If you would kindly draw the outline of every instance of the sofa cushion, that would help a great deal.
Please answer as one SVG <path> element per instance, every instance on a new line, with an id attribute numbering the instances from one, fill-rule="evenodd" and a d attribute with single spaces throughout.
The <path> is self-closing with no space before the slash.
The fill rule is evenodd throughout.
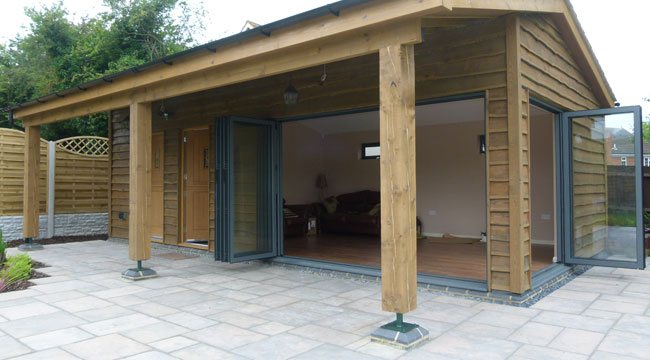
<path id="1" fill-rule="evenodd" d="M 336 212 L 338 205 L 338 199 L 332 196 L 323 200 L 323 205 L 326 209 L 327 213 L 332 214 Z"/>
<path id="2" fill-rule="evenodd" d="M 380 202 L 380 193 L 377 191 L 365 190 L 351 193 L 343 194 L 336 197 L 338 201 L 338 212 L 355 213 L 366 213 L 371 210 L 374 206 Z"/>

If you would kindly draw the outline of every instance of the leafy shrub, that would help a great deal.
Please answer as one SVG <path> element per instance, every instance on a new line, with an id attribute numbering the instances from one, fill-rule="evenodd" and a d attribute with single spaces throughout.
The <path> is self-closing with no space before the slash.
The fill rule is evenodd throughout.
<path id="1" fill-rule="evenodd" d="M 4 265 L 4 268 L 0 272 L 0 279 L 4 280 L 5 287 L 12 283 L 23 280 L 26 280 L 30 278 L 32 269 L 32 265 L 31 258 L 26 254 L 19 254 L 14 256 L 9 257 Z"/>
<path id="2" fill-rule="evenodd" d="M 6 248 L 6 243 L 3 238 L 3 234 L 1 228 L 0 231 L 0 267 L 1 267 L 5 260 L 6 254 L 5 252 Z"/>

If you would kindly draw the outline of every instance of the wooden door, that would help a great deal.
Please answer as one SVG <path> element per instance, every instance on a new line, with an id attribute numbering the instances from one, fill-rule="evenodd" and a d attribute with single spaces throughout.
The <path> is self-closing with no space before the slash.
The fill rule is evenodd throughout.
<path id="1" fill-rule="evenodd" d="M 164 133 L 156 133 L 152 135 L 152 166 L 151 189 L 151 205 L 152 219 L 151 232 L 152 240 L 155 241 L 162 242 L 163 238 L 164 207 L 163 198 L 163 191 L 164 185 L 163 181 L 164 171 Z"/>
<path id="2" fill-rule="evenodd" d="M 186 130 L 184 133 L 184 199 L 185 203 L 184 210 L 184 224 L 185 230 L 184 241 L 205 241 L 206 246 L 209 238 L 209 144 L 210 137 L 208 129 L 199 129 L 197 130 Z"/>

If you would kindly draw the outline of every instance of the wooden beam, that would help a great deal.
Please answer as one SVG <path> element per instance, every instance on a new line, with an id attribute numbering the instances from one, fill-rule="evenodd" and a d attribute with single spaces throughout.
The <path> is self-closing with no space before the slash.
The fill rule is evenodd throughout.
<path id="1" fill-rule="evenodd" d="M 520 66 L 520 30 L 519 18 L 517 14 L 507 15 L 506 22 L 506 40 L 507 104 L 508 153 L 509 209 L 509 229 L 510 291 L 517 293 L 522 293 L 530 287 L 525 277 L 523 245 L 523 210 L 523 194 L 524 188 L 522 172 L 523 159 L 522 150 L 524 145 L 522 138 L 522 100 L 521 96 L 522 88 L 522 80 Z"/>
<path id="2" fill-rule="evenodd" d="M 129 129 L 130 133 L 130 148 L 129 193 L 129 259 L 136 261 L 149 259 L 151 251 L 150 246 L 151 238 L 150 234 L 151 230 L 150 208 L 151 200 L 151 153 L 152 131 L 152 112 L 150 103 L 133 103 L 130 107 Z"/>
<path id="3" fill-rule="evenodd" d="M 227 65 L 218 69 L 194 74 L 177 81 L 162 81 L 152 86 L 130 93 L 124 93 L 102 98 L 93 99 L 83 103 L 71 105 L 60 109 L 29 116 L 23 119 L 25 124 L 33 125 L 49 123 L 89 114 L 125 107 L 132 102 L 150 102 L 271 76 L 332 62 L 344 60 L 377 52 L 379 48 L 388 43 L 416 44 L 422 42 L 421 25 L 419 19 L 365 31 L 357 31 L 338 38 L 296 47 L 270 58 L 262 57 Z"/>
<path id="4" fill-rule="evenodd" d="M 479 22 L 483 22 L 488 21 L 494 19 L 494 17 L 483 17 L 479 18 L 422 18 L 422 28 L 433 28 L 456 27 L 470 25 Z"/>
<path id="5" fill-rule="evenodd" d="M 379 83 L 380 95 L 380 140 L 381 154 L 380 163 L 381 185 L 381 261 L 382 283 L 382 304 L 383 310 L 396 313 L 406 313 L 415 309 L 417 304 L 416 223 L 415 104 L 415 70 L 413 45 L 389 45 L 379 50 L 380 79 Z"/>
<path id="6" fill-rule="evenodd" d="M 536 12 L 557 13 L 564 12 L 565 0 L 449 0 L 449 5 L 453 8 L 454 12 L 466 10 L 489 11 L 525 12 Z"/>
<path id="7" fill-rule="evenodd" d="M 23 205 L 23 234 L 25 238 L 35 238 L 39 236 L 39 185 L 40 153 L 40 145 L 41 143 L 39 126 L 30 126 L 25 128 L 25 143 L 24 166 L 24 182 Z"/>
<path id="8" fill-rule="evenodd" d="M 52 99 L 42 104 L 37 104 L 18 109 L 14 113 L 14 118 L 21 119 L 98 98 L 117 94 L 155 85 L 160 82 L 182 78 L 191 74 L 217 69 L 224 65 L 260 57 L 262 61 L 272 58 L 293 47 L 344 36 L 351 31 L 367 31 L 373 28 L 390 28 L 394 22 L 404 19 L 413 20 L 425 15 L 449 11 L 447 0 L 405 0 L 403 1 L 374 1 L 343 10 L 338 17 L 324 16 L 274 31 L 270 37 L 260 36 L 220 48 L 216 53 L 205 51 L 174 60 L 172 67 L 163 64 L 149 70 L 115 79 L 110 83 L 93 87 L 85 91 L 70 94 L 62 98 Z"/>

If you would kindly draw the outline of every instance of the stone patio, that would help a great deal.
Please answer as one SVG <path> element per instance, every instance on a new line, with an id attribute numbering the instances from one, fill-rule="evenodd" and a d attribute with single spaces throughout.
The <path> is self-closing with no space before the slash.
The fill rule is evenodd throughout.
<path id="1" fill-rule="evenodd" d="M 256 262 L 236 265 L 217 263 L 209 257 L 190 258 L 163 254 L 170 252 L 157 250 L 148 265 L 158 271 L 160 278 L 134 282 L 121 279 L 120 272 L 134 264 L 127 260 L 127 246 L 116 243 L 96 241 L 48 246 L 30 255 L 52 267 L 41 269 L 52 277 L 34 280 L 37 285 L 23 291 L 0 294 L 0 358 L 39 359 L 118 359 L 382 359 L 637 359 L 650 359 L 650 271 L 593 268 L 528 309 L 498 305 L 421 291 L 418 310 L 406 316 L 406 320 L 419 323 L 431 332 L 431 341 L 416 349 L 406 352 L 370 342 L 369 334 L 380 325 L 392 320 L 392 315 L 381 311 L 379 283 L 330 276 Z"/>

